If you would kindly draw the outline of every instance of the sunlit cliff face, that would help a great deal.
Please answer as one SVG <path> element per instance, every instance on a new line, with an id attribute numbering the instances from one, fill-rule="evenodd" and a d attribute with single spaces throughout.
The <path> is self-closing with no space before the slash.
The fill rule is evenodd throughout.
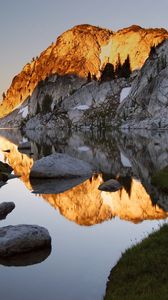
<path id="1" fill-rule="evenodd" d="M 102 192 L 98 190 L 99 185 L 103 182 L 102 175 L 98 175 L 91 177 L 93 178 L 61 194 L 45 194 L 39 195 L 52 205 L 56 209 L 58 209 L 61 214 L 68 219 L 78 224 L 88 226 L 94 225 L 113 218 L 114 217 L 118 217 L 121 219 L 130 221 L 136 223 L 146 220 L 159 219 L 163 219 L 167 217 L 168 213 L 156 205 L 153 205 L 149 195 L 147 193 L 140 181 L 132 179 L 129 192 L 124 188 L 114 193 Z M 1 150 L 11 149 L 9 153 L 1 152 L 4 157 L 13 168 L 16 175 L 20 175 L 27 188 L 31 190 L 32 188 L 29 179 L 30 170 L 33 164 L 33 159 L 24 154 L 22 154 L 18 151 L 17 146 L 6 139 L 2 137 L 0 137 Z"/>
<path id="2" fill-rule="evenodd" d="M 89 72 L 93 75 L 99 77 L 101 69 L 104 67 L 107 62 L 113 63 L 115 65 L 118 59 L 118 54 L 120 56 L 122 64 L 129 54 L 132 71 L 142 66 L 149 54 L 151 46 L 157 45 L 168 37 L 168 32 L 163 29 L 144 29 L 138 26 L 133 26 L 119 31 L 115 33 L 109 30 L 89 25 L 79 25 L 63 33 L 56 41 L 40 54 L 40 56 L 28 63 L 19 74 L 15 76 L 3 102 L 0 106 L 0 117 L 5 116 L 13 110 L 31 94 L 39 82 L 49 76 L 56 73 L 60 75 L 70 74 L 74 74 L 80 77 L 87 77 Z"/>

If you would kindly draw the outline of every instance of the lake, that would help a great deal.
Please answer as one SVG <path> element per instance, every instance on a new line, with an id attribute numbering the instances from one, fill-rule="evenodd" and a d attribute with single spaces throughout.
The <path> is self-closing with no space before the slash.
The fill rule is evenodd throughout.
<path id="1" fill-rule="evenodd" d="M 37 299 L 44 300 L 98 300 L 103 299 L 106 289 L 106 285 L 110 272 L 126 249 L 140 241 L 165 222 L 168 215 L 168 196 L 150 183 L 154 173 L 168 165 L 168 134 L 161 132 L 122 132 L 124 133 L 106 131 L 100 132 L 41 132 L 31 131 L 24 134 L 15 130 L 0 130 L 0 159 L 10 164 L 19 178 L 11 179 L 0 190 L 0 202 L 13 201 L 16 207 L 12 213 L 7 216 L 6 220 L 1 221 L 1 226 L 20 224 L 34 224 L 43 226 L 48 229 L 52 239 L 52 253 L 35 253 L 30 261 L 21 257 L 17 267 L 11 260 L 7 263 L 2 262 L 0 266 L 1 277 L 0 281 L 1 299 L 6 300 L 33 300 Z M 55 152 L 66 153 L 74 157 L 79 158 L 92 164 L 96 171 L 92 178 L 85 179 L 81 182 L 77 181 L 72 182 L 53 180 L 45 181 L 29 180 L 29 173 L 34 161 Z M 99 184 L 111 178 L 116 179 L 124 186 L 121 190 L 114 193 L 102 192 L 98 190 Z M 26 141 L 30 142 L 30 149 L 24 150 L 18 150 L 18 145 Z"/>

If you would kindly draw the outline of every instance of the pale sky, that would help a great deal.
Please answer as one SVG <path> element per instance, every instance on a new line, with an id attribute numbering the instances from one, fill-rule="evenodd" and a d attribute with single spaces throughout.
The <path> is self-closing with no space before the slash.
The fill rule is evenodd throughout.
<path id="1" fill-rule="evenodd" d="M 162 0 L 158 1 L 152 0 L 100 0 L 82 0 L 33 0 L 0 0 L 0 88 L 0 100 L 3 91 L 6 91 L 15 75 L 21 71 L 22 67 L 34 57 L 40 54 L 43 50 L 47 48 L 51 42 L 56 40 L 59 35 L 68 29 L 76 25 L 85 23 L 103 27 L 116 31 L 117 30 L 135 24 L 145 27 L 163 27 L 168 29 L 168 0 Z"/>

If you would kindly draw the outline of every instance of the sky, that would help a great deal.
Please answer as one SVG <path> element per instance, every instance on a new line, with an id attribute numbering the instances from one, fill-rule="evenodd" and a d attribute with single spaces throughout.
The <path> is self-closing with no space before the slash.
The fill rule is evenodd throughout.
<path id="1" fill-rule="evenodd" d="M 90 24 L 110 29 L 115 31 L 122 28 L 135 24 L 145 27 L 162 27 L 168 29 L 168 0 L 161 0 L 157 1 L 153 0 L 85 0 L 35 0 L 0 0 L 0 99 L 2 94 L 10 85 L 13 77 L 20 72 L 24 65 L 29 62 L 32 58 L 37 56 L 53 42 L 61 33 L 74 26 L 80 24 Z"/>

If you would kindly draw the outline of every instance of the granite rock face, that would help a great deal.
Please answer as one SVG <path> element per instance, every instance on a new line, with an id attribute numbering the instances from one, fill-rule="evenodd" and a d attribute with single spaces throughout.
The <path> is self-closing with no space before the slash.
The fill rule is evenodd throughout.
<path id="1" fill-rule="evenodd" d="M 123 88 L 131 85 L 132 80 L 121 78 L 121 79 L 104 82 L 99 82 L 95 80 L 91 81 L 92 82 L 85 81 L 73 76 L 66 76 L 66 82 L 63 77 L 60 81 L 60 77 L 55 76 L 51 84 L 49 79 L 43 86 L 39 85 L 37 87 L 30 98 L 29 103 L 29 119 L 25 125 L 25 130 L 37 130 L 47 128 L 47 129 L 60 128 L 70 128 L 75 126 L 79 127 L 80 126 L 102 126 L 111 124 L 111 121 L 114 117 L 120 102 L 120 95 Z M 50 107 L 46 107 L 48 111 L 45 112 L 45 101 L 50 101 Z M 61 84 L 61 88 L 58 88 L 57 80 Z M 68 86 L 66 83 L 68 81 Z"/>
<path id="2" fill-rule="evenodd" d="M 17 225 L 15 226 L 8 226 L 0 228 L 0 257 L 5 257 L 23 253 L 30 252 L 36 249 L 40 249 L 44 248 L 51 247 L 51 238 L 48 232 L 45 228 L 35 225 Z"/>
<path id="3" fill-rule="evenodd" d="M 153 129 L 168 128 L 168 117 L 167 119 L 168 111 L 168 40 L 167 40 L 158 47 L 154 48 L 151 52 L 150 56 L 139 73 L 132 86 L 131 91 L 129 95 L 120 105 L 117 111 L 117 114 L 115 122 L 119 124 L 123 128 L 140 128 Z"/>

